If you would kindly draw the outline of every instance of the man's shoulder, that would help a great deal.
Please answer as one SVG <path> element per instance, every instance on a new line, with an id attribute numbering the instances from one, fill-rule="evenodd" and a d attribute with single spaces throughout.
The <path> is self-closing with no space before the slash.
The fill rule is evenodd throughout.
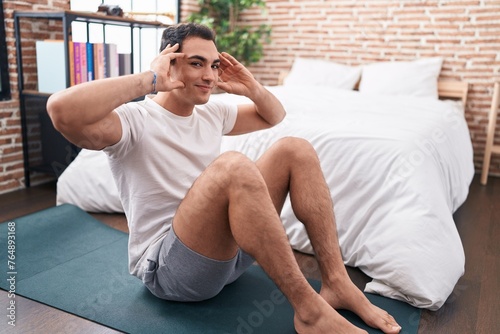
<path id="1" fill-rule="evenodd" d="M 238 110 L 238 106 L 235 104 L 229 104 L 225 102 L 221 101 L 217 101 L 210 100 L 209 102 L 203 105 L 200 105 L 197 111 L 201 118 L 206 119 L 209 123 L 213 124 L 217 124 L 222 128 L 220 128 L 222 133 L 225 134 L 229 133 L 234 126 L 237 116 Z"/>
<path id="2" fill-rule="evenodd" d="M 132 101 L 121 105 L 114 110 L 119 115 L 122 120 L 128 123 L 132 123 L 144 121 L 150 114 L 152 109 L 150 105 L 149 105 L 145 99 L 140 101 Z"/>
<path id="3" fill-rule="evenodd" d="M 142 100 L 132 101 L 125 103 L 117 107 L 115 110 L 119 112 L 137 112 L 137 111 L 141 112 L 145 112 L 149 109 L 151 108 L 148 103 L 148 102 L 147 98 L 146 98 Z"/>

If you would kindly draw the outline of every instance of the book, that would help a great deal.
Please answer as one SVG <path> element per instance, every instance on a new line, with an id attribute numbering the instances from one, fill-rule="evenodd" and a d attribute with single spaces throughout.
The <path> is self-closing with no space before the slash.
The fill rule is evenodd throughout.
<path id="1" fill-rule="evenodd" d="M 94 80 L 94 63 L 93 44 L 91 43 L 86 43 L 86 50 L 87 70 L 87 81 L 90 81 Z"/>
<path id="2" fill-rule="evenodd" d="M 120 53 L 118 54 L 119 58 L 119 76 L 131 74 L 132 73 L 131 62 L 131 54 L 129 53 Z"/>
<path id="3" fill-rule="evenodd" d="M 75 84 L 79 84 L 83 82 L 84 82 L 82 70 L 82 61 L 81 57 L 82 53 L 81 49 L 82 47 L 82 43 L 78 42 L 73 42 L 73 46 L 74 52 L 73 56 L 74 64 L 75 80 Z"/>
<path id="4" fill-rule="evenodd" d="M 106 77 L 114 77 L 119 76 L 119 59 L 117 51 L 117 45 L 115 44 L 105 44 L 105 55 L 106 73 Z"/>
<path id="5" fill-rule="evenodd" d="M 69 41 L 68 44 L 68 52 L 69 62 L 70 82 L 70 86 L 76 85 L 75 84 L 75 78 L 74 59 L 74 46 L 72 41 Z"/>
<path id="6" fill-rule="evenodd" d="M 104 49 L 104 44 L 102 43 L 94 43 L 94 79 L 101 79 L 105 78 L 105 68 Z"/>
<path id="7" fill-rule="evenodd" d="M 65 49 L 64 41 L 60 40 L 45 40 L 43 41 L 36 41 L 36 62 L 37 66 L 38 88 L 39 91 L 45 93 L 54 93 L 64 89 L 67 87 L 66 78 L 66 68 Z"/>
<path id="8" fill-rule="evenodd" d="M 87 82 L 88 80 L 87 58 L 87 53 L 86 42 L 80 42 L 80 68 L 82 80 L 82 82 Z"/>

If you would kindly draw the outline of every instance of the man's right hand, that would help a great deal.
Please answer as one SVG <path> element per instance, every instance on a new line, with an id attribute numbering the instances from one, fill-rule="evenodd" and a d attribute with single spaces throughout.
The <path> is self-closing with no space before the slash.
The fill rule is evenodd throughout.
<path id="1" fill-rule="evenodd" d="M 176 80 L 172 80 L 170 73 L 170 68 L 172 63 L 175 59 L 184 57 L 184 53 L 176 53 L 175 51 L 179 49 L 179 44 L 172 45 L 171 47 L 169 43 L 166 48 L 152 61 L 151 66 L 151 70 L 157 75 L 156 82 L 156 88 L 155 86 L 157 92 L 166 92 L 185 87 L 185 85 L 182 81 Z"/>

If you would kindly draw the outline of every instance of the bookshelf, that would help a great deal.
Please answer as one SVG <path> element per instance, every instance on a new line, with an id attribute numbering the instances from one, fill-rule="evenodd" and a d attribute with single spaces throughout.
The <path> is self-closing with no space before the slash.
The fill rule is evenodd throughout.
<path id="1" fill-rule="evenodd" d="M 130 61 L 130 67 L 134 70 L 134 45 L 141 34 L 134 34 L 135 31 L 143 29 L 162 29 L 168 25 L 159 22 L 141 21 L 115 16 L 109 16 L 88 12 L 65 11 L 51 12 L 36 12 L 14 11 L 14 26 L 16 43 L 18 86 L 21 119 L 25 181 L 26 187 L 30 187 L 32 173 L 37 172 L 58 177 L 75 157 L 80 149 L 70 143 L 58 132 L 54 129 L 46 111 L 46 103 L 50 95 L 33 88 L 33 83 L 27 85 L 27 78 L 33 77 L 33 66 L 37 65 L 23 59 L 23 48 L 34 48 L 38 35 L 42 36 L 43 32 L 39 33 L 33 29 L 28 29 L 22 25 L 27 20 L 32 24 L 36 19 L 58 24 L 49 25 L 49 29 L 58 29 L 62 36 L 64 48 L 64 59 L 66 88 L 71 85 L 71 66 L 69 45 L 72 40 L 71 23 L 76 22 L 82 22 L 87 24 L 87 42 L 89 42 L 89 24 L 100 24 L 103 28 L 103 39 L 106 44 L 105 26 L 109 25 L 127 27 L 131 35 L 124 37 L 130 39 L 131 50 Z"/>

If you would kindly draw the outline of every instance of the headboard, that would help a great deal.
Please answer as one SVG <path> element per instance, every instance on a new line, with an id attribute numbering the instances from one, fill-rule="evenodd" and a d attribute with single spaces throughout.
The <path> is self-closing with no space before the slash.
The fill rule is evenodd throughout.
<path id="1" fill-rule="evenodd" d="M 447 98 L 460 99 L 465 107 L 466 104 L 468 89 L 468 82 L 460 81 L 438 81 L 438 94 L 440 98 Z"/>

